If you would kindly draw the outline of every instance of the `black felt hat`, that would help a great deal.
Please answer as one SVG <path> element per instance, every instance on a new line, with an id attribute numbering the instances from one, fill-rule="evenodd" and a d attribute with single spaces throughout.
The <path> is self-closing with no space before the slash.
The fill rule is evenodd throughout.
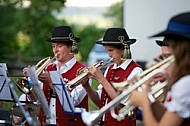
<path id="1" fill-rule="evenodd" d="M 171 18 L 168 24 L 167 29 L 159 33 L 152 36 L 151 37 L 167 36 L 168 35 L 176 35 L 184 37 L 188 39 L 190 39 L 190 12 L 184 12 L 186 13 L 182 13 L 175 16 Z"/>
<path id="2" fill-rule="evenodd" d="M 129 39 L 129 37 L 125 29 L 123 28 L 111 28 L 107 29 L 103 37 L 103 40 L 96 41 L 97 44 L 110 45 L 130 45 L 136 42 L 136 39 Z"/>
<path id="3" fill-rule="evenodd" d="M 74 36 L 74 35 L 70 27 L 68 26 L 57 26 L 59 27 L 55 27 L 52 34 L 51 38 L 50 38 L 45 41 L 50 42 L 71 42 L 76 41 L 74 42 L 79 42 L 82 40 L 79 38 Z"/>
<path id="4" fill-rule="evenodd" d="M 162 46 L 168 46 L 168 42 L 167 42 L 163 40 L 164 41 L 158 40 L 156 40 L 157 45 Z"/>
<path id="5" fill-rule="evenodd" d="M 129 37 L 125 29 L 123 28 L 110 28 L 108 29 L 107 29 L 104 35 L 103 40 L 98 41 L 96 42 L 97 44 L 108 45 L 117 45 L 122 46 L 124 47 L 124 51 L 122 57 L 122 58 L 127 59 L 131 59 L 130 45 L 136 42 L 136 39 L 129 39 Z"/>

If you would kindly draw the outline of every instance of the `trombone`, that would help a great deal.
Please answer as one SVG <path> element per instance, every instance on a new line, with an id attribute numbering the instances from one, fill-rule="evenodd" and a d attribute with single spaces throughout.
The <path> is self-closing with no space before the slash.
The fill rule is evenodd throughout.
<path id="1" fill-rule="evenodd" d="M 127 89 L 126 86 L 130 84 L 126 81 L 120 83 L 122 83 L 122 87 L 117 88 L 121 91 L 122 90 L 121 94 L 114 99 L 105 106 L 100 109 L 100 110 L 88 112 L 83 112 L 82 115 L 83 122 L 88 125 L 93 125 L 97 123 L 99 119 L 103 116 L 103 114 L 107 112 L 107 111 L 111 111 L 112 116 L 118 120 L 122 120 L 125 116 L 125 115 L 136 108 L 136 106 L 130 105 L 130 103 L 129 98 L 132 91 L 137 90 L 142 87 L 145 82 L 153 77 L 157 74 L 160 73 L 164 73 L 166 68 L 171 65 L 174 61 L 175 59 L 173 55 L 169 57 L 155 65 L 146 70 L 140 74 L 139 78 L 141 78 L 141 79 L 131 86 L 130 85 Z M 151 89 L 149 93 L 148 94 L 148 98 L 149 98 L 151 102 L 155 102 L 156 99 L 163 93 L 163 89 L 167 84 L 167 80 L 161 84 L 159 83 L 151 87 Z M 125 106 L 121 109 L 120 110 L 118 114 L 115 114 L 113 111 L 116 106 L 121 103 L 122 100 L 126 98 L 127 97 L 128 99 Z"/>

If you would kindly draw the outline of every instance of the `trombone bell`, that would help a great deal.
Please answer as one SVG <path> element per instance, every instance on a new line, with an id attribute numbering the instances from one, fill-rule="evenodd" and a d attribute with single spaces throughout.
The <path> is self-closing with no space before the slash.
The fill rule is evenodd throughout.
<path id="1" fill-rule="evenodd" d="M 88 112 L 84 111 L 86 112 L 82 112 L 81 116 L 83 120 L 84 123 L 89 126 L 93 125 L 98 122 L 99 118 L 99 112 L 97 111 Z"/>

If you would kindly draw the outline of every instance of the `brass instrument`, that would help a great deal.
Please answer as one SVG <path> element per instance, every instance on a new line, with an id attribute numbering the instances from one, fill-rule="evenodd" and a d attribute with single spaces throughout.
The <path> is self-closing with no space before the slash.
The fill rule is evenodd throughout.
<path id="1" fill-rule="evenodd" d="M 86 72 L 87 68 L 82 69 L 80 72 L 79 70 L 79 75 L 77 76 L 73 79 L 67 83 L 67 88 L 69 91 L 73 90 L 76 86 L 80 84 L 81 80 L 82 80 L 88 76 L 88 73 Z M 100 69 L 104 67 L 112 61 L 114 59 L 111 58 L 110 60 L 105 63 L 103 62 L 105 61 L 100 61 L 93 64 L 93 66 Z"/>
<path id="2" fill-rule="evenodd" d="M 32 91 L 33 89 L 32 83 L 30 81 L 29 82 L 27 77 L 21 77 L 23 78 L 18 78 L 16 81 L 16 85 L 18 89 L 22 92 L 26 94 L 29 94 L 30 97 L 29 97 L 31 101 L 36 101 L 37 97 L 35 93 Z M 37 76 L 41 73 L 42 73 L 43 70 L 56 58 L 56 54 L 53 58 L 49 57 L 47 57 L 39 61 L 35 66 L 36 70 L 36 74 Z"/>
<path id="3" fill-rule="evenodd" d="M 128 113 L 136 108 L 136 106 L 132 105 L 130 105 L 130 101 L 129 100 L 131 92 L 135 90 L 142 90 L 143 86 L 145 82 L 153 77 L 157 74 L 160 73 L 164 73 L 165 75 L 165 69 L 173 63 L 175 59 L 173 55 L 169 57 L 155 65 L 150 68 L 146 70 L 140 74 L 141 78 L 135 83 L 127 88 L 124 86 L 129 85 L 128 81 L 121 82 L 123 86 L 118 88 L 123 91 L 114 99 L 105 106 L 103 107 L 99 110 L 88 112 L 83 112 L 82 115 L 83 122 L 87 125 L 92 125 L 96 124 L 103 115 L 105 113 L 110 110 L 113 117 L 114 118 L 115 118 L 118 120 L 122 120 Z M 163 93 L 164 88 L 167 84 L 167 78 L 166 81 L 162 83 L 158 83 L 152 86 L 151 85 L 150 92 L 147 94 L 149 99 L 152 103 L 156 101 Z M 127 100 L 124 107 L 121 109 L 120 110 L 118 114 L 115 114 L 114 109 L 117 106 L 126 98 L 127 98 Z"/>
<path id="4" fill-rule="evenodd" d="M 139 79 L 146 75 L 154 70 L 158 68 L 172 59 L 173 59 L 173 56 L 171 56 L 171 57 L 164 60 L 155 65 L 141 73 L 137 78 Z M 119 83 L 112 83 L 113 86 L 118 93 L 120 93 L 124 90 L 128 88 L 129 85 L 130 87 L 130 82 L 129 84 L 127 80 Z M 125 117 L 119 118 L 118 117 L 120 116 L 116 116 L 116 115 L 114 111 L 115 110 L 111 110 L 111 113 L 113 117 L 117 117 L 118 120 L 123 120 L 121 119 L 127 118 L 131 120 L 135 118 L 135 112 L 133 110 L 135 109 L 131 109 L 131 111 L 128 111 L 128 113 L 125 112 Z M 120 108 L 124 108 L 128 107 L 128 103 L 127 102 L 129 98 L 129 96 L 125 98 L 121 103 L 122 104 L 119 104 L 117 108 L 119 109 L 119 113 L 123 113 L 123 109 Z M 153 88 L 155 84 L 155 82 L 152 82 L 151 85 Z M 159 99 L 161 100 L 164 98 L 162 97 L 164 96 L 158 96 L 163 98 L 162 99 L 160 97 Z M 163 94 L 163 92 L 164 91 L 160 91 L 161 93 L 159 94 Z"/>
<path id="5" fill-rule="evenodd" d="M 142 77 L 155 70 L 156 69 L 157 69 L 161 66 L 167 63 L 167 62 L 171 62 L 169 61 L 174 60 L 174 57 L 173 56 L 169 56 L 169 57 L 161 61 L 155 65 L 154 65 L 151 67 L 147 69 L 138 75 L 138 78 L 142 78 Z M 125 81 L 118 83 L 120 84 L 116 83 L 112 83 L 112 84 L 116 91 L 121 92 L 125 89 L 123 88 L 127 88 L 129 85 L 128 81 L 127 80 Z"/>
<path id="6" fill-rule="evenodd" d="M 45 123 L 45 125 L 49 125 L 49 120 L 51 117 L 51 115 L 48 104 L 46 100 L 45 95 L 41 88 L 42 87 L 38 84 L 38 80 L 37 76 L 34 65 L 32 68 L 31 66 L 28 70 L 27 68 L 27 73 L 31 80 L 33 84 L 33 90 L 31 91 L 35 91 L 34 92 L 38 97 L 37 96 L 39 104 L 41 107 L 44 113 Z"/>

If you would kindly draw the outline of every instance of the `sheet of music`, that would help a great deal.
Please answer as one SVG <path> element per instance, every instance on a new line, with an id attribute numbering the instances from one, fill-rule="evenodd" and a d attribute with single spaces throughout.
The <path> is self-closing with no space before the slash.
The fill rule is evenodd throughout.
<path id="1" fill-rule="evenodd" d="M 12 95 L 8 84 L 7 81 L 8 76 L 7 75 L 7 68 L 6 63 L 0 63 L 0 101 L 13 101 Z"/>

